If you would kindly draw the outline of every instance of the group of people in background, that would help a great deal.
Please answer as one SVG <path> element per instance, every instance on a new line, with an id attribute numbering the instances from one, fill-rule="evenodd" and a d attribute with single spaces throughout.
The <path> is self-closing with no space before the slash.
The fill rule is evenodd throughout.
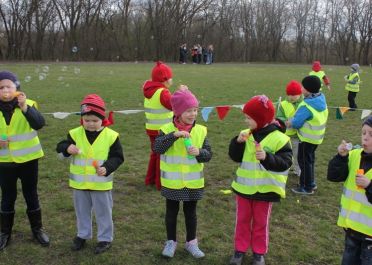
<path id="1" fill-rule="evenodd" d="M 229 157 L 238 164 L 231 186 L 236 196 L 236 214 L 234 236 L 234 250 L 229 265 L 241 265 L 246 254 L 251 249 L 252 265 L 264 265 L 269 243 L 269 222 L 273 204 L 286 197 L 286 182 L 291 168 L 298 179 L 298 184 L 290 190 L 296 194 L 313 195 L 317 189 L 315 174 L 315 150 L 323 142 L 328 116 L 328 110 L 325 95 L 321 92 L 322 80 L 330 88 L 328 80 L 317 61 L 313 70 L 317 74 L 310 74 L 300 81 L 292 80 L 285 87 L 286 99 L 275 105 L 266 95 L 255 95 L 244 104 L 242 111 L 246 126 L 227 143 Z M 146 132 L 150 140 L 151 152 L 145 181 L 145 185 L 155 185 L 165 199 L 165 224 L 166 238 L 162 254 L 166 258 L 174 257 L 179 241 L 177 237 L 177 217 L 182 202 L 186 233 L 184 249 L 196 258 L 203 258 L 206 254 L 200 249 L 197 234 L 197 203 L 204 197 L 205 181 L 203 171 L 205 163 L 212 159 L 212 148 L 207 137 L 207 127 L 197 123 L 199 101 L 186 85 L 182 85 L 173 93 L 169 90 L 173 83 L 173 69 L 161 62 L 156 62 L 151 73 L 151 80 L 147 80 L 143 86 Z M 92 211 L 97 224 L 97 244 L 94 249 L 95 254 L 103 253 L 110 248 L 114 237 L 112 216 L 113 204 L 112 192 L 113 184 L 113 173 L 125 160 L 118 132 L 108 128 L 113 122 L 111 114 L 106 118 L 105 103 L 99 95 L 90 94 L 85 96 L 80 105 L 81 124 L 68 132 L 67 137 L 57 144 L 56 151 L 64 158 L 70 158 L 69 185 L 73 191 L 73 201 L 76 214 L 77 231 L 70 248 L 75 252 L 83 249 L 87 240 L 92 238 Z M 0 75 L 0 153 L 1 219 L 0 250 L 5 249 L 10 241 L 14 220 L 17 179 L 21 180 L 32 232 L 36 240 L 43 246 L 49 246 L 49 236 L 42 230 L 41 213 L 37 192 L 38 160 L 43 154 L 37 132 L 45 123 L 35 101 L 28 99 L 20 89 L 19 81 L 14 73 L 3 71 Z M 345 229 L 345 248 L 341 265 L 359 264 L 368 265 L 372 254 L 372 123 L 372 115 L 362 122 L 361 147 L 352 147 L 343 139 L 338 147 L 338 154 L 329 162 L 327 178 L 331 181 L 344 181 L 338 225 Z M 356 92 L 356 86 L 359 82 L 359 66 L 352 65 L 351 72 L 346 78 L 346 90 Z"/>
<path id="2" fill-rule="evenodd" d="M 182 64 L 186 64 L 189 58 L 189 54 L 191 55 L 191 59 L 193 64 L 199 64 L 203 63 L 208 65 L 213 63 L 214 61 L 214 51 L 213 46 L 214 45 L 210 44 L 206 47 L 199 45 L 201 44 L 196 44 L 189 50 L 188 51 L 187 44 L 185 43 L 181 45 L 179 49 L 180 53 L 179 58 L 179 62 Z"/>

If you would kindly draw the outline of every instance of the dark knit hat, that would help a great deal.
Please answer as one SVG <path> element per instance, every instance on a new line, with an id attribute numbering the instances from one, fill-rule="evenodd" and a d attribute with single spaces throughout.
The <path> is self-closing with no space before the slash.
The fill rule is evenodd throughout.
<path id="1" fill-rule="evenodd" d="M 102 98 L 99 96 L 95 94 L 89 94 L 82 100 L 81 105 L 81 115 L 91 114 L 95 115 L 100 118 L 103 119 L 105 118 L 105 104 Z"/>
<path id="2" fill-rule="evenodd" d="M 370 127 L 372 127 L 372 115 L 369 116 L 363 121 L 362 126 L 367 125 Z"/>
<path id="3" fill-rule="evenodd" d="M 11 80 L 15 85 L 17 90 L 20 89 L 20 82 L 15 74 L 11 72 L 7 71 L 1 71 L 0 74 L 0 81 L 3 80 L 8 79 L 6 80 Z"/>
<path id="4" fill-rule="evenodd" d="M 273 104 L 271 100 L 265 95 L 259 95 L 253 97 L 244 105 L 243 112 L 249 116 L 257 123 L 257 128 L 255 129 L 260 129 L 264 127 L 273 121 L 275 114 L 275 109 Z"/>
<path id="5" fill-rule="evenodd" d="M 320 89 L 321 85 L 320 79 L 316 76 L 312 76 L 306 76 L 302 81 L 302 85 L 308 92 L 313 93 L 318 93 Z"/>
<path id="6" fill-rule="evenodd" d="M 296 95 L 301 95 L 302 93 L 302 84 L 295 80 L 292 80 L 287 84 L 286 89 L 286 94 L 289 95 L 295 96 Z"/>
<path id="7" fill-rule="evenodd" d="M 167 65 L 160 61 L 158 61 L 152 70 L 152 81 L 157 82 L 164 82 L 172 78 L 172 72 L 171 68 Z"/>

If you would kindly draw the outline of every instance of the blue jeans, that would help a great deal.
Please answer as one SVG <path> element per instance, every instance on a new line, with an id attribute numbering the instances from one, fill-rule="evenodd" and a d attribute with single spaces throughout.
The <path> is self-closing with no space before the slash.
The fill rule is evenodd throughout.
<path id="1" fill-rule="evenodd" d="M 372 241 L 361 239 L 356 238 L 346 233 L 345 238 L 345 247 L 344 251 L 341 265 L 371 265 L 372 263 Z"/>

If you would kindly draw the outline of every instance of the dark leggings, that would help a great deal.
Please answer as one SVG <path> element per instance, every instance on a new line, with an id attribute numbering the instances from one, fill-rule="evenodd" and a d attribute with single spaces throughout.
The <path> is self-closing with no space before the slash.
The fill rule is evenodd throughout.
<path id="1" fill-rule="evenodd" d="M 15 203 L 17 198 L 17 180 L 20 179 L 22 186 L 22 192 L 27 205 L 27 210 L 30 211 L 35 210 L 40 208 L 39 203 L 37 191 L 38 175 L 38 160 L 34 160 L 27 162 L 18 164 L 14 167 L 2 167 L 0 170 L 0 184 L 2 193 L 1 202 L 1 212 L 14 212 Z"/>
<path id="2" fill-rule="evenodd" d="M 357 106 L 355 102 L 355 97 L 356 99 L 357 92 L 355 92 L 349 91 L 348 96 L 349 107 L 352 109 L 358 108 L 357 107 Z"/>
<path id="3" fill-rule="evenodd" d="M 197 201 L 183 201 L 183 210 L 185 219 L 186 233 L 186 241 L 188 242 L 196 238 L 197 218 L 196 213 L 196 209 Z M 166 203 L 166 212 L 165 219 L 167 234 L 167 239 L 176 241 L 177 219 L 177 214 L 178 216 L 180 201 L 168 200 L 167 198 Z"/>

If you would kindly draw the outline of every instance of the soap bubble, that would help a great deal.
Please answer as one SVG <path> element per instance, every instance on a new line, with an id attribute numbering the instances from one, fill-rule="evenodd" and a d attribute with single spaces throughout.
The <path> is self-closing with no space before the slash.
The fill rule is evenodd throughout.
<path id="1" fill-rule="evenodd" d="M 38 67 L 36 68 L 35 69 L 35 73 L 39 73 L 40 72 L 40 68 Z"/>
<path id="2" fill-rule="evenodd" d="M 49 72 L 49 66 L 43 66 L 42 71 L 46 73 Z"/>
<path id="3" fill-rule="evenodd" d="M 61 70 L 62 72 L 66 72 L 67 70 L 67 66 L 62 66 Z"/>
<path id="4" fill-rule="evenodd" d="M 41 81 L 46 79 L 46 74 L 44 73 L 40 73 L 39 76 L 39 80 Z"/>
<path id="5" fill-rule="evenodd" d="M 30 82 L 31 80 L 31 76 L 25 76 L 24 82 L 25 81 L 26 82 Z"/>
<path id="6" fill-rule="evenodd" d="M 75 46 L 73 47 L 72 48 L 72 52 L 74 53 L 78 52 L 78 48 L 79 47 Z"/>
<path id="7" fill-rule="evenodd" d="M 0 33 L 0 38 L 3 38 L 5 36 L 4 33 Z"/>
<path id="8" fill-rule="evenodd" d="M 74 69 L 74 73 L 77 74 L 81 73 L 80 72 L 80 68 L 75 67 Z"/>
<path id="9" fill-rule="evenodd" d="M 69 87 L 70 85 L 68 83 L 64 86 L 66 87 Z"/>
<path id="10" fill-rule="evenodd" d="M 92 47 L 91 46 L 90 51 L 94 51 L 94 48 Z"/>
<path id="11" fill-rule="evenodd" d="M 63 81 L 64 77 L 63 79 L 63 76 L 59 76 L 57 80 L 59 81 Z"/>

